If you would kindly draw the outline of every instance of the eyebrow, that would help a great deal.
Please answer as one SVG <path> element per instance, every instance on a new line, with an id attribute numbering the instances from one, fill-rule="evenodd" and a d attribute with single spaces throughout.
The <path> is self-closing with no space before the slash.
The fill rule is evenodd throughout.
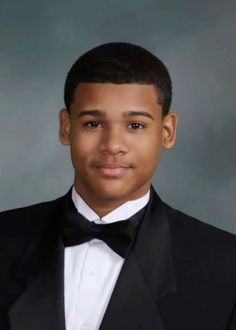
<path id="1" fill-rule="evenodd" d="M 124 117 L 135 116 L 144 116 L 149 118 L 153 120 L 155 120 L 153 116 L 148 112 L 142 111 L 127 111 L 129 112 L 124 112 L 123 115 Z"/>
<path id="2" fill-rule="evenodd" d="M 101 110 L 93 109 L 95 110 L 83 110 L 79 113 L 77 117 L 80 118 L 87 115 L 97 116 L 102 117 L 102 116 L 106 116 L 106 112 Z M 153 120 L 155 120 L 153 116 L 148 112 L 142 111 L 126 111 L 128 112 L 123 112 L 123 116 L 125 117 L 136 116 L 144 116 L 149 118 Z"/>
<path id="3" fill-rule="evenodd" d="M 80 112 L 77 117 L 79 118 L 87 115 L 100 116 L 104 116 L 107 114 L 103 111 L 99 110 L 84 110 Z"/>

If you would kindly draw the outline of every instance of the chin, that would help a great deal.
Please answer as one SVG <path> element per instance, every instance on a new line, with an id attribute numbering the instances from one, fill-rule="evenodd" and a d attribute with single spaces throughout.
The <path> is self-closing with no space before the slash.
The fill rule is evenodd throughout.
<path id="1" fill-rule="evenodd" d="M 138 188 L 136 181 L 134 184 L 133 180 L 127 180 L 129 179 L 123 180 L 112 179 L 106 180 L 102 179 L 93 177 L 90 181 L 77 180 L 78 191 L 83 192 L 84 194 L 94 198 L 98 200 L 110 202 L 115 201 L 122 203 L 133 198 L 134 195 Z"/>
<path id="2" fill-rule="evenodd" d="M 99 199 L 107 200 L 108 201 L 112 201 L 116 200 L 123 199 L 130 195 L 130 188 L 129 190 L 126 184 L 125 187 L 123 185 L 119 185 L 110 183 L 109 186 L 105 185 L 100 186 L 96 188 L 95 189 L 96 192 L 99 192 Z"/>
<path id="3" fill-rule="evenodd" d="M 105 189 L 107 190 L 101 189 L 99 192 L 99 198 L 101 199 L 110 201 L 115 200 L 126 198 L 124 197 L 127 196 L 127 192 L 122 190 L 118 190 L 110 188 L 111 189 Z"/>

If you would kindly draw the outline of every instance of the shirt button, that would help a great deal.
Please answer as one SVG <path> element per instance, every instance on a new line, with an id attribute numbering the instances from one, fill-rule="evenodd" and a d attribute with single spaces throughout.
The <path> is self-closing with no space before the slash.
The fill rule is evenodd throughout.
<path id="1" fill-rule="evenodd" d="M 90 276 L 94 276 L 95 274 L 95 273 L 92 269 L 89 273 Z"/>

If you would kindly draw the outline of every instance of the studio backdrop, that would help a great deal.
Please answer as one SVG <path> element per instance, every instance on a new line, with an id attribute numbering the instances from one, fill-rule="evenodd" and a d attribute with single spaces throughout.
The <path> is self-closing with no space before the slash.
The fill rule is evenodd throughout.
<path id="1" fill-rule="evenodd" d="M 61 1 L 12 1 L 0 0 L 0 7 L 0 194 L 0 211 L 53 199 L 67 192 L 73 182 L 73 172 L 68 149 L 60 145 L 58 138 L 58 110 L 63 107 L 63 87 L 66 75 L 71 65 L 83 52 L 102 43 L 113 41 L 123 41 L 132 42 L 146 48 L 162 59 L 170 71 L 173 83 L 173 100 L 171 111 L 177 112 L 179 119 L 176 147 L 164 152 L 161 164 L 153 179 L 154 186 L 162 199 L 172 206 L 213 225 L 236 233 L 236 117 L 235 102 L 236 68 L 235 60 L 236 48 L 236 1 L 150 0 L 141 0 L 119 1 L 111 0 L 87 1 L 77 0 Z"/>

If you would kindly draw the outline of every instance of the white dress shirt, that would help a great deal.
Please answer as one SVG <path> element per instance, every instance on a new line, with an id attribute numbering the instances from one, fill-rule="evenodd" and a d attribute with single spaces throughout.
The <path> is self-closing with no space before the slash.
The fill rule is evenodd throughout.
<path id="1" fill-rule="evenodd" d="M 64 291 L 65 301 L 65 312 L 66 330 L 98 330 L 101 323 L 115 285 L 124 261 L 124 259 L 116 253 L 104 242 L 98 239 L 92 239 L 91 241 L 75 246 L 65 248 L 65 258 L 64 275 L 65 287 Z M 90 221 L 94 221 L 99 224 L 111 223 L 116 221 L 125 220 L 129 218 L 140 210 L 148 203 L 150 195 L 150 190 L 142 197 L 125 203 L 112 211 L 101 218 L 93 211 L 77 193 L 73 187 L 72 194 L 72 199 L 79 213 L 80 213 Z"/>

